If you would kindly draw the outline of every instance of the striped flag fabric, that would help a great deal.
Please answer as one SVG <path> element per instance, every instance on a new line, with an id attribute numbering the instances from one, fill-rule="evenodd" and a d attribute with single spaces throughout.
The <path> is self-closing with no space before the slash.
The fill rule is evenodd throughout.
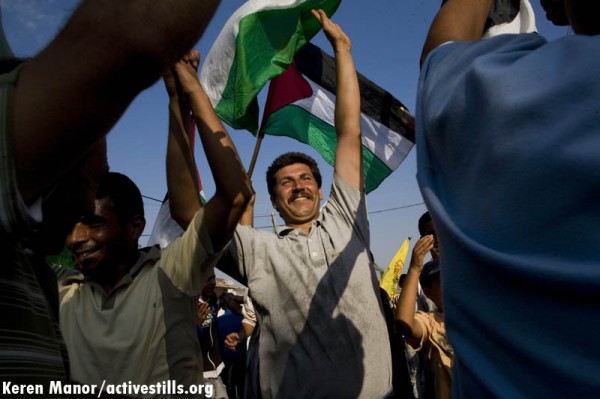
<path id="1" fill-rule="evenodd" d="M 329 164 L 333 165 L 337 138 L 334 125 L 335 95 L 335 60 L 315 45 L 309 43 L 298 51 L 291 66 L 282 74 L 271 81 L 264 113 L 261 131 L 266 134 L 291 137 L 313 147 Z M 361 121 L 365 185 L 365 192 L 370 192 L 379 186 L 383 180 L 393 172 L 405 158 L 415 143 L 414 119 L 403 104 L 389 93 L 362 75 L 358 74 L 361 97 Z"/>
<path id="2" fill-rule="evenodd" d="M 329 17 L 335 12 L 341 0 L 248 0 L 229 18 L 205 59 L 200 75 L 200 80 L 218 116 L 226 123 L 236 129 L 245 129 L 257 134 L 259 110 L 256 96 L 269 80 L 285 71 L 292 61 L 296 51 L 311 39 L 321 28 L 318 22 L 311 13 L 311 9 L 322 9 Z"/>
<path id="3" fill-rule="evenodd" d="M 159 245 L 161 249 L 164 248 L 183 233 L 183 229 L 179 225 L 171 216 L 170 211 L 170 206 L 168 196 L 168 192 L 162 203 L 154 223 L 153 228 L 147 243 L 147 246 Z M 200 192 L 201 202 L 204 205 L 206 201 L 203 191 Z"/>
<path id="4" fill-rule="evenodd" d="M 405 263 L 407 257 L 409 246 L 410 237 L 405 239 L 401 246 L 391 261 L 386 271 L 382 277 L 379 286 L 385 290 L 390 298 L 395 298 L 398 285 Z"/>

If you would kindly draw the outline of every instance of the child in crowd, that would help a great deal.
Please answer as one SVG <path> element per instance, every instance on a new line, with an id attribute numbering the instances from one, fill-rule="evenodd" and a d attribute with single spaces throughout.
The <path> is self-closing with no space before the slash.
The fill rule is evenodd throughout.
<path id="1" fill-rule="evenodd" d="M 447 341 L 443 315 L 443 307 L 441 289 L 440 267 L 438 260 L 433 260 L 423 265 L 423 259 L 426 253 L 432 248 L 434 241 L 433 235 L 426 235 L 421 238 L 415 246 L 409 269 L 401 292 L 396 314 L 396 320 L 408 344 L 417 351 L 425 349 L 429 367 L 434 381 L 435 395 L 437 399 L 446 399 L 451 398 L 451 371 L 453 355 L 453 350 Z M 437 307 L 437 311 L 429 312 L 415 311 L 416 296 L 419 282 L 428 298 L 432 300 Z"/>

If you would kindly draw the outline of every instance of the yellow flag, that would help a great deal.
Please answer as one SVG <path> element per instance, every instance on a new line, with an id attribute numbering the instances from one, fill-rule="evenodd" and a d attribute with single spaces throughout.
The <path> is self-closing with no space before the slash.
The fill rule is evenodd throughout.
<path id="1" fill-rule="evenodd" d="M 380 282 L 380 287 L 384 289 L 388 294 L 390 298 L 393 298 L 397 289 L 400 277 L 402 273 L 408 252 L 410 238 L 409 236 L 402 244 L 390 263 Z"/>

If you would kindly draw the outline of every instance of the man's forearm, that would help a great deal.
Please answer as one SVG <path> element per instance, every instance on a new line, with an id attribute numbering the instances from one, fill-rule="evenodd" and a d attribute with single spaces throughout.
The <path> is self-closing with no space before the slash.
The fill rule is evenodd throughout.
<path id="1" fill-rule="evenodd" d="M 486 19 L 490 9 L 493 0 L 447 0 L 438 12 L 431 26 L 421 54 L 420 64 L 422 65 L 429 53 L 441 44 L 451 41 L 475 41 L 481 39 Z"/>
<path id="2" fill-rule="evenodd" d="M 220 0 L 165 0 L 158 2 L 151 0 L 122 0 L 117 2 L 110 0 L 87 0 L 82 3 L 62 32 L 74 34 L 78 31 L 86 35 L 90 35 L 90 27 L 101 26 L 102 36 L 113 39 L 112 43 L 103 43 L 110 46 L 113 53 L 127 53 L 127 58 L 140 57 L 146 67 L 150 65 L 155 67 L 158 74 L 175 62 L 198 41 L 220 3 Z"/>
<path id="3" fill-rule="evenodd" d="M 205 219 L 215 250 L 220 250 L 232 238 L 234 230 L 243 214 L 253 194 L 251 186 L 245 169 L 242 164 L 232 141 L 216 114 L 205 91 L 201 88 L 190 94 L 190 102 L 204 149 L 216 186 L 216 192 L 213 198 L 206 205 Z"/>
<path id="4" fill-rule="evenodd" d="M 163 71 L 178 59 L 197 42 L 218 6 L 220 0 L 167 0 L 159 2 L 148 0 L 87 0 L 82 3 L 55 39 L 42 52 L 27 63 L 20 75 L 15 95 L 14 142 L 16 164 L 19 169 L 19 187 L 26 203 L 36 198 L 79 160 L 114 124 L 137 94 L 157 80 Z M 63 110 L 68 110 L 67 118 Z"/>
<path id="5" fill-rule="evenodd" d="M 335 51 L 337 90 L 336 96 L 335 117 L 335 124 L 338 135 L 353 136 L 360 146 L 360 94 L 357 75 L 350 49 L 344 49 Z"/>
<path id="6" fill-rule="evenodd" d="M 215 182 L 217 194 L 225 197 L 229 203 L 235 203 L 240 194 L 243 198 L 243 212 L 252 195 L 249 180 L 231 138 L 213 109 L 209 99 L 204 90 L 200 89 L 193 92 L 190 96 L 190 101 L 193 113 L 197 123 L 200 136 Z"/>
<path id="7" fill-rule="evenodd" d="M 407 273 L 406 279 L 398 301 L 395 319 L 408 342 L 410 343 L 420 339 L 422 333 L 416 326 L 414 318 L 419 275 L 420 273 L 420 269 L 416 267 L 410 267 Z"/>
<path id="8" fill-rule="evenodd" d="M 169 195 L 169 202 L 171 215 L 175 221 L 179 224 L 182 229 L 186 229 L 195 214 L 201 205 L 199 195 L 198 181 L 197 176 L 193 153 L 189 135 L 194 133 L 187 130 L 192 126 L 186 126 L 186 121 L 181 112 L 180 103 L 177 98 L 172 98 L 169 105 L 169 133 L 167 149 L 167 184 Z"/>

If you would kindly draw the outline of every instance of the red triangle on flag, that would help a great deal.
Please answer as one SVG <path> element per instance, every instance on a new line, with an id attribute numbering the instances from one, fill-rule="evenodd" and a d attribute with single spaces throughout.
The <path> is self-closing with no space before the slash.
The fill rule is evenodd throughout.
<path id="1" fill-rule="evenodd" d="M 291 65 L 280 75 L 271 80 L 268 93 L 262 120 L 261 126 L 264 126 L 266 120 L 271 114 L 285 106 L 295 102 L 301 99 L 310 97 L 314 94 L 309 84 L 304 78 L 297 68 L 295 61 L 292 61 Z"/>

